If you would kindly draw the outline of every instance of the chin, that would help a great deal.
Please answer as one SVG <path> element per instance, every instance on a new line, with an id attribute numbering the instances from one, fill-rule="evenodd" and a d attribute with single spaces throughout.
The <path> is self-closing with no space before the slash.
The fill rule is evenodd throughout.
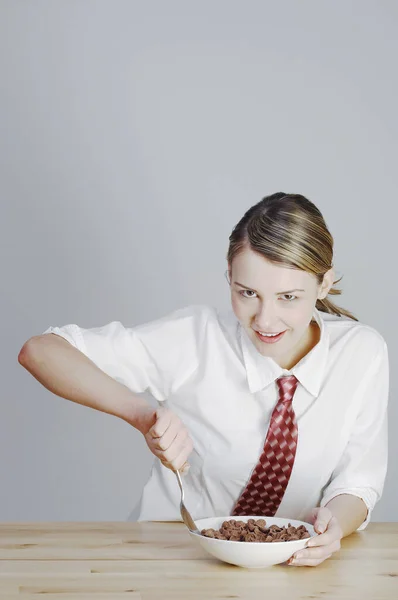
<path id="1" fill-rule="evenodd" d="M 279 351 L 275 351 L 277 350 L 272 345 L 268 346 L 264 345 L 260 343 L 262 342 L 256 344 L 257 349 L 259 350 L 261 354 L 265 356 L 269 356 L 275 358 L 279 355 Z"/>

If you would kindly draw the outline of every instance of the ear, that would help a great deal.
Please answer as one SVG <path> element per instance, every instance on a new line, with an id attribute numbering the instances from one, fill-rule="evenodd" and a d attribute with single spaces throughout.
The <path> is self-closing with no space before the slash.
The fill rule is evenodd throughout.
<path id="1" fill-rule="evenodd" d="M 323 281 L 320 285 L 319 287 L 318 294 L 318 299 L 325 299 L 329 292 L 332 287 L 335 280 L 335 271 L 333 267 L 327 271 L 324 276 Z"/>

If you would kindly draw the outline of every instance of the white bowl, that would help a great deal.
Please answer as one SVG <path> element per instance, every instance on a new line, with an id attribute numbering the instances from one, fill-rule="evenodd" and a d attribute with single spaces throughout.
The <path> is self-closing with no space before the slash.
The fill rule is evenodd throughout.
<path id="1" fill-rule="evenodd" d="M 191 536 L 198 542 L 205 551 L 222 561 L 242 567 L 251 568 L 262 568 L 282 563 L 286 561 L 297 551 L 305 548 L 310 538 L 294 541 L 270 542 L 244 542 L 214 539 L 190 532 Z M 200 531 L 211 528 L 218 530 L 224 521 L 234 519 L 246 522 L 250 519 L 265 518 L 267 527 L 275 524 L 281 527 L 290 524 L 296 528 L 303 524 L 313 538 L 316 534 L 311 524 L 302 521 L 280 518 L 252 516 L 225 516 L 196 520 L 195 523 Z"/>

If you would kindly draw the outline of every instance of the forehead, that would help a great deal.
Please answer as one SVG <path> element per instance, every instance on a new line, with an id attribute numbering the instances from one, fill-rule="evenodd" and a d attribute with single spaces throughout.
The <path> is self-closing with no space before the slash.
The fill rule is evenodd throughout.
<path id="1" fill-rule="evenodd" d="M 301 270 L 272 263 L 261 255 L 249 249 L 245 249 L 234 258 L 232 262 L 232 282 L 236 281 L 250 288 L 258 290 L 270 290 L 277 291 L 293 289 L 312 289 L 316 284 L 316 278 L 311 274 Z"/>

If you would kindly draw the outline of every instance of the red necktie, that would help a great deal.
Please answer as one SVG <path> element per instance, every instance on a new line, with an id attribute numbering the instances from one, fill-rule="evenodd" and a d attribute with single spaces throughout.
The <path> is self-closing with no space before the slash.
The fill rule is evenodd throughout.
<path id="1" fill-rule="evenodd" d="M 292 404 L 293 398 L 298 382 L 295 376 L 288 376 L 277 379 L 279 390 L 279 400 L 272 414 L 268 431 L 264 445 L 263 451 L 247 485 L 238 500 L 231 516 L 245 515 L 262 516 L 274 516 L 281 502 L 287 487 L 293 466 L 297 447 L 298 431 L 296 419 Z"/>

